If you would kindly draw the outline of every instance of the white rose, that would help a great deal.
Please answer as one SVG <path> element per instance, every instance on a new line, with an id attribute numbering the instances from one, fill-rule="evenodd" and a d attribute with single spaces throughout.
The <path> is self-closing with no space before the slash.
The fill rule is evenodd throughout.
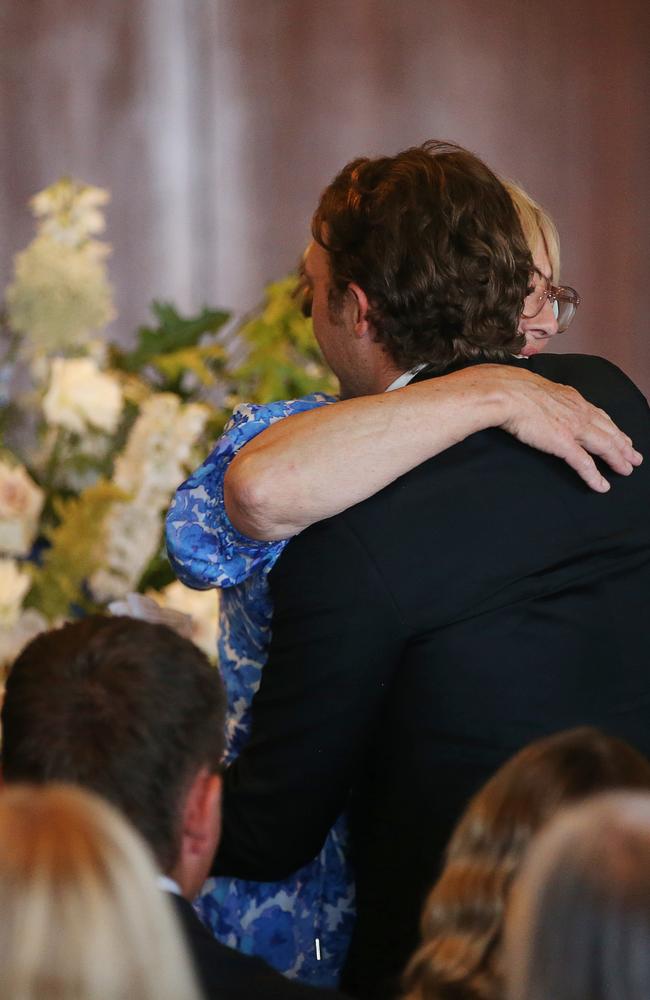
<path id="1" fill-rule="evenodd" d="M 8 559 L 0 559 L 0 630 L 13 627 L 17 622 L 23 600 L 31 585 L 31 578 L 27 572 L 20 569 L 15 561 Z"/>
<path id="2" fill-rule="evenodd" d="M 43 409 L 48 422 L 82 434 L 88 425 L 111 434 L 116 430 L 122 410 L 123 400 L 121 389 L 114 377 L 100 371 L 94 361 L 89 358 L 62 359 L 57 357 L 53 362 L 49 389 L 43 401 Z"/>
<path id="3" fill-rule="evenodd" d="M 38 523 L 44 500 L 44 494 L 29 476 L 24 467 L 18 465 L 14 466 L 0 461 L 0 551 L 12 555 L 27 555 L 36 536 Z"/>

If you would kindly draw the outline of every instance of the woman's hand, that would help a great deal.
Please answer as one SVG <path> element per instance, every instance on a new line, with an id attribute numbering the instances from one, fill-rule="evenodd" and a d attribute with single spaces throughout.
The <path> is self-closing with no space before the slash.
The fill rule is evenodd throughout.
<path id="1" fill-rule="evenodd" d="M 596 492 L 607 492 L 611 485 L 600 473 L 592 456 L 601 457 L 615 472 L 628 476 L 643 460 L 642 455 L 636 451 L 630 438 L 622 432 L 604 411 L 588 402 L 574 388 L 549 381 L 525 370 L 505 366 L 487 365 L 479 367 L 498 380 L 498 368 L 506 377 L 499 390 L 505 394 L 503 401 L 507 414 L 499 426 L 525 444 L 563 459 Z"/>

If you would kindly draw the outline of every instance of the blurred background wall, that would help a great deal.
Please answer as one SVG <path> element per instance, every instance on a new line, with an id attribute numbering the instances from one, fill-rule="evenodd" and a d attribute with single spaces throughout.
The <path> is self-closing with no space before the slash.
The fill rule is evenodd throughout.
<path id="1" fill-rule="evenodd" d="M 650 279 L 650 199 L 648 173 L 650 146 L 650 4 L 645 0 L 548 0 L 543 4 L 517 0 L 175 0 L 0 0 L 0 133 L 4 153 L 0 165 L 0 281 L 4 287 L 11 272 L 11 256 L 31 238 L 33 224 L 25 203 L 32 194 L 65 173 L 112 190 L 108 237 L 114 248 L 111 268 L 120 314 L 114 332 L 122 338 L 146 318 L 151 297 L 169 298 L 188 311 L 206 303 L 244 311 L 259 301 L 264 283 L 292 267 L 307 240 L 309 219 L 321 189 L 345 161 L 361 153 L 389 153 L 432 137 L 451 138 L 479 153 L 497 170 L 519 181 L 554 214 L 562 237 L 563 279 L 579 289 L 584 301 L 571 331 L 557 349 L 603 354 L 618 363 L 650 393 L 650 343 L 647 314 Z"/>

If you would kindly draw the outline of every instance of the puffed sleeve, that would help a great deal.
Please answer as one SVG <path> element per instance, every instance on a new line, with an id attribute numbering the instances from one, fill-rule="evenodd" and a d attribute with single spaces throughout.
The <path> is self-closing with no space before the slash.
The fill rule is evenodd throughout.
<path id="1" fill-rule="evenodd" d="M 258 569 L 273 565 L 289 539 L 270 542 L 252 539 L 243 535 L 232 525 L 224 506 L 224 480 L 229 464 L 242 447 L 265 429 L 278 420 L 334 401 L 332 397 L 321 394 L 313 394 L 301 399 L 260 405 L 244 403 L 237 407 L 212 452 L 205 461 L 176 491 L 166 518 L 166 542 L 169 559 L 176 574 L 183 583 L 194 589 L 225 588 L 241 583 Z"/>

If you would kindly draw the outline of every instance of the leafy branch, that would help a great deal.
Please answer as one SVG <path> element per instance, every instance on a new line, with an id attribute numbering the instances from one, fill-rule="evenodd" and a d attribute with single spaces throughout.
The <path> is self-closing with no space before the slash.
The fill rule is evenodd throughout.
<path id="1" fill-rule="evenodd" d="M 45 550 L 41 566 L 31 568 L 33 583 L 25 603 L 38 609 L 51 621 L 69 615 L 70 605 L 87 606 L 87 600 L 84 595 L 84 582 L 101 565 L 104 554 L 104 521 L 113 504 L 127 498 L 125 493 L 107 480 L 101 480 L 86 489 L 77 497 L 66 499 L 54 497 L 53 508 L 59 524 L 43 533 L 51 546 Z"/>
<path id="2" fill-rule="evenodd" d="M 114 351 L 113 359 L 117 366 L 128 372 L 137 372 L 147 365 L 155 366 L 164 373 L 163 368 L 175 354 L 199 347 L 199 341 L 204 335 L 217 333 L 231 317 L 227 311 L 205 308 L 194 317 L 183 317 L 172 304 L 160 301 L 153 301 L 151 308 L 158 322 L 156 326 L 140 326 L 137 331 L 137 344 L 133 351 L 127 352 Z M 202 357 L 223 357 L 223 350 L 203 352 Z"/>

